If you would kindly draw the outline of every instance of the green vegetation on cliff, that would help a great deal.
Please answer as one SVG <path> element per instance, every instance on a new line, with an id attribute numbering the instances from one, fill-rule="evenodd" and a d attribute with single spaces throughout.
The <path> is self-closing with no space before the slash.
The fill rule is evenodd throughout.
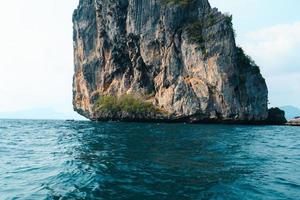
<path id="1" fill-rule="evenodd" d="M 163 2 L 169 4 L 169 3 L 172 4 L 187 5 L 192 2 L 194 1 L 192 0 L 162 0 Z"/>
<path id="2" fill-rule="evenodd" d="M 241 47 L 237 47 L 237 53 L 238 65 L 241 66 L 250 66 L 254 68 L 252 68 L 255 72 L 256 73 L 260 73 L 260 69 L 259 68 L 256 64 L 254 60 L 248 55 L 247 55 Z"/>
<path id="3" fill-rule="evenodd" d="M 109 112 L 114 113 L 123 112 L 131 114 L 146 114 L 157 113 L 159 112 L 152 103 L 146 101 L 139 97 L 138 97 L 131 95 L 124 95 L 120 97 L 110 96 L 100 96 L 96 103 L 95 108 L 95 110 Z"/>
<path id="4" fill-rule="evenodd" d="M 187 33 L 189 38 L 189 41 L 195 43 L 200 44 L 204 43 L 203 34 L 202 36 L 203 23 L 200 21 L 194 21 L 196 22 L 189 23 L 186 28 Z"/>

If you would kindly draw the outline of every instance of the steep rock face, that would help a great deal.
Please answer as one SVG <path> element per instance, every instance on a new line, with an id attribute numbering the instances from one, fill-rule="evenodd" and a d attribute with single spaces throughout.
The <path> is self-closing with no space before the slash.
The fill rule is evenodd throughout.
<path id="1" fill-rule="evenodd" d="M 170 0 L 80 0 L 79 5 L 73 14 L 74 32 L 74 52 L 75 72 L 73 86 L 73 104 L 76 111 L 90 119 L 95 120 L 182 120 L 192 122 L 207 120 L 252 121 L 261 121 L 266 119 L 268 115 L 267 103 L 268 99 L 268 93 L 265 81 L 261 75 L 258 68 L 236 45 L 230 16 L 226 16 L 211 7 L 207 0 L 184 0 L 180 1 Z M 99 99 L 109 96 L 120 97 L 126 94 L 137 96 L 139 100 L 149 102 L 155 107 L 157 112 L 130 112 L 121 108 L 114 112 L 103 110 L 99 104 Z"/>

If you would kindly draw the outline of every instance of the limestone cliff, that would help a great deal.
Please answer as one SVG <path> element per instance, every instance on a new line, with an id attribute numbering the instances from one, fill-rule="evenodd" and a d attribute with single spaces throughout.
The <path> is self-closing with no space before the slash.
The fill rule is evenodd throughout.
<path id="1" fill-rule="evenodd" d="M 73 101 L 74 109 L 79 113 L 92 120 L 160 120 L 196 122 L 207 121 L 231 121 L 236 122 L 261 121 L 266 119 L 268 115 L 267 103 L 268 99 L 268 93 L 265 81 L 255 63 L 245 55 L 242 49 L 236 46 L 234 32 L 232 27 L 231 16 L 225 15 L 210 6 L 208 0 L 80 0 L 78 8 L 74 12 L 73 18 L 74 28 L 74 53 L 75 71 L 73 87 Z"/>

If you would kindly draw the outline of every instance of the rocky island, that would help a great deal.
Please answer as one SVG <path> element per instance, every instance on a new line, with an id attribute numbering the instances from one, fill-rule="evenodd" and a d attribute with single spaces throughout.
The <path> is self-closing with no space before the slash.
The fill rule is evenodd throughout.
<path id="1" fill-rule="evenodd" d="M 235 42 L 235 35 L 230 15 L 223 14 L 216 9 L 211 7 L 208 0 L 118 0 L 114 1 L 102 0 L 80 0 L 78 8 L 74 12 L 73 16 L 74 30 L 73 34 L 75 71 L 73 86 L 73 104 L 76 112 L 92 120 L 151 121 L 178 122 L 177 121 L 196 123 L 201 122 L 259 123 L 265 123 L 268 117 L 268 91 L 265 80 L 262 76 L 258 67 L 251 58 L 244 53 L 243 49 L 237 46 Z"/>
<path id="2" fill-rule="evenodd" d="M 297 117 L 287 122 L 287 125 L 294 126 L 300 126 L 300 116 Z"/>

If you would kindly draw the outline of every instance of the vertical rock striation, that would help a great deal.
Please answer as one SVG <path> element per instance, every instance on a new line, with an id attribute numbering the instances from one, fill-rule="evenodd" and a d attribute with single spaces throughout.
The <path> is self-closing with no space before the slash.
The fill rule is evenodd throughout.
<path id="1" fill-rule="evenodd" d="M 129 120 L 154 121 L 158 120 L 169 121 L 180 120 L 190 122 L 213 121 L 249 122 L 257 122 L 265 120 L 268 115 L 267 103 L 268 99 L 268 93 L 265 81 L 255 63 L 245 55 L 242 49 L 236 46 L 231 17 L 220 13 L 216 8 L 211 8 L 208 0 L 80 0 L 78 8 L 74 12 L 73 18 L 74 28 L 74 51 L 75 71 L 73 87 L 73 101 L 74 109 L 79 113 L 92 120 Z M 127 95 L 131 95 L 130 99 L 140 103 L 135 108 L 130 108 L 130 101 L 120 100 Z M 139 108 L 149 103 L 154 107 L 153 112 Z"/>

